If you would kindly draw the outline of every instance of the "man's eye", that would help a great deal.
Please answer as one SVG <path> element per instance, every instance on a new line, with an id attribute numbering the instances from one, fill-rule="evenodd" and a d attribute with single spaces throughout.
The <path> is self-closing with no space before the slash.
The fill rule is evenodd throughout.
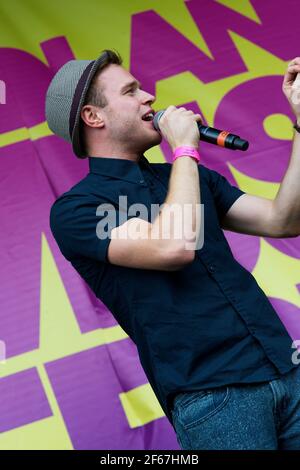
<path id="1" fill-rule="evenodd" d="M 126 94 L 130 93 L 130 94 L 135 92 L 135 90 L 133 89 L 131 89 L 127 91 Z"/>

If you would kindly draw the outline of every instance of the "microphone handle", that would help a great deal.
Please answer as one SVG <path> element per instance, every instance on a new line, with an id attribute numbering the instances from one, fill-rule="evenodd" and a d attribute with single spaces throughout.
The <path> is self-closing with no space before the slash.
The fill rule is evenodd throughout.
<path id="1" fill-rule="evenodd" d="M 197 123 L 200 135 L 200 140 L 213 144 L 234 150 L 239 150 L 246 151 L 249 146 L 249 142 L 245 140 L 234 134 L 224 131 L 210 127 Z"/>
<path id="2" fill-rule="evenodd" d="M 210 143 L 223 147 L 228 148 L 235 150 L 239 150 L 246 151 L 249 146 L 249 142 L 245 140 L 234 134 L 221 130 L 210 127 L 197 123 L 200 135 L 200 140 Z M 161 110 L 154 114 L 153 126 L 159 133 L 159 120 L 162 116 L 165 110 Z"/>

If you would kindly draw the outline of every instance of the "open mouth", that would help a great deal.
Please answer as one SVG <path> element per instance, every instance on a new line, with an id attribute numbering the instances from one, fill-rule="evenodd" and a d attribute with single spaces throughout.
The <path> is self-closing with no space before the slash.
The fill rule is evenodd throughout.
<path id="1" fill-rule="evenodd" d="M 147 121 L 152 121 L 154 117 L 154 113 L 152 112 L 153 111 L 149 112 L 142 117 L 142 120 Z"/>

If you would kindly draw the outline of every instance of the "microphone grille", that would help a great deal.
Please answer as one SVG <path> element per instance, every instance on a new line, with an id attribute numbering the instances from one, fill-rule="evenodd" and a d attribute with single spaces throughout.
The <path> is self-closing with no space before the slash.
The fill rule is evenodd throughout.
<path id="1" fill-rule="evenodd" d="M 153 121 L 153 126 L 158 132 L 160 131 L 159 126 L 159 121 L 163 114 L 165 110 L 162 110 L 155 113 L 152 123 Z"/>

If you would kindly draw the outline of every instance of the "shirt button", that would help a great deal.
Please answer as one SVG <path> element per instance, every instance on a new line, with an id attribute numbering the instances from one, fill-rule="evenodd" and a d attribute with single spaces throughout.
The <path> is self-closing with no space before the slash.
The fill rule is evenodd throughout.
<path id="1" fill-rule="evenodd" d="M 145 181 L 144 180 L 140 180 L 139 182 L 140 184 L 144 184 Z"/>
<path id="2" fill-rule="evenodd" d="M 215 272 L 215 265 L 210 265 L 208 268 L 211 273 Z"/>

